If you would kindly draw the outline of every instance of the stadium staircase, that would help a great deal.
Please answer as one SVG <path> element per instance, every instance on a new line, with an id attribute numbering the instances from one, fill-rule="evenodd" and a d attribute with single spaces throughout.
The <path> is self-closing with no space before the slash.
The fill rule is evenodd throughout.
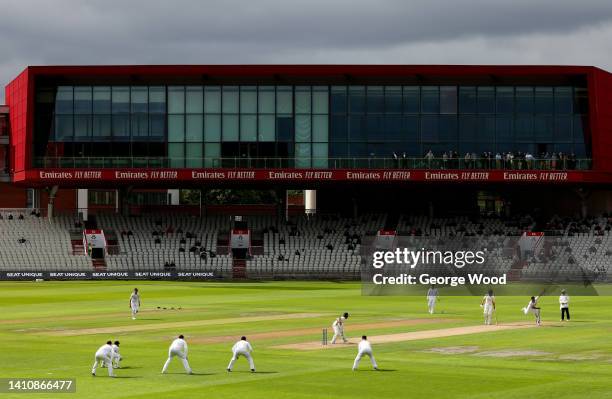
<path id="1" fill-rule="evenodd" d="M 85 255 L 85 249 L 83 243 L 83 235 L 82 231 L 76 230 L 71 230 L 70 233 L 70 239 L 72 251 L 72 255 Z"/>
<path id="2" fill-rule="evenodd" d="M 247 277 L 246 268 L 247 268 L 245 259 L 241 259 L 233 258 L 232 263 L 232 275 L 233 279 L 244 279 Z"/>
<path id="3" fill-rule="evenodd" d="M 104 258 L 98 258 L 96 259 L 92 259 L 92 266 L 94 270 L 95 271 L 99 272 L 106 271 L 107 269 L 107 267 L 106 262 Z"/>

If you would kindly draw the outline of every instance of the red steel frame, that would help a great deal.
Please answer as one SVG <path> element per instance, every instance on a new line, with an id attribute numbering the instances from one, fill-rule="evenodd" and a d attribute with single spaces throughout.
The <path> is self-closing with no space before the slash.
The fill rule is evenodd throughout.
<path id="1" fill-rule="evenodd" d="M 29 66 L 6 86 L 6 102 L 9 107 L 10 123 L 11 169 L 13 173 L 13 182 L 33 186 L 41 186 L 52 184 L 70 185 L 96 182 L 85 178 L 45 179 L 41 177 L 40 170 L 32 169 L 31 151 L 33 134 L 35 81 L 41 78 L 64 79 L 91 81 L 159 82 L 236 82 L 255 83 L 259 82 L 318 84 L 338 83 L 345 84 L 353 79 L 362 82 L 410 81 L 425 84 L 429 82 L 442 82 L 468 84 L 491 83 L 491 79 L 504 79 L 513 84 L 523 81 L 540 81 L 547 82 L 575 77 L 584 78 L 587 83 L 590 113 L 590 138 L 594 168 L 590 171 L 571 171 L 562 182 L 612 184 L 612 74 L 599 68 L 588 66 L 470 66 L 448 65 L 206 65 L 179 65 L 151 66 Z M 502 171 L 490 171 L 488 178 L 480 181 L 496 181 L 503 182 L 524 180 L 505 179 Z M 116 170 L 100 170 L 102 178 L 119 185 L 123 180 L 112 179 Z M 423 171 L 414 171 L 411 178 L 399 180 L 428 181 Z M 346 171 L 334 171 L 333 180 L 346 180 Z M 255 180 L 266 180 L 268 171 L 257 171 Z M 176 170 L 178 176 L 184 176 L 187 181 L 191 170 Z M 474 181 L 471 179 L 431 179 L 437 181 Z M 209 169 L 216 172 L 229 173 L 229 170 Z M 77 170 L 65 170 L 61 171 L 75 174 Z M 537 177 L 530 181 L 547 181 Z M 156 179 L 146 180 L 150 184 Z"/>

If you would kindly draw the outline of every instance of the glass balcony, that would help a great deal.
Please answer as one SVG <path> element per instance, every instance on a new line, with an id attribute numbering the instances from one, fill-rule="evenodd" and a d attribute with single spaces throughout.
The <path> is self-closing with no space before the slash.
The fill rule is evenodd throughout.
<path id="1" fill-rule="evenodd" d="M 294 169 L 302 168 L 313 169 L 429 169 L 490 170 L 494 169 L 513 170 L 591 170 L 592 159 L 524 159 L 456 158 L 447 159 L 430 157 L 416 158 L 349 157 L 337 158 L 259 158 L 237 157 L 189 158 L 132 157 L 115 157 L 111 158 L 95 157 L 44 157 L 35 159 L 33 167 L 46 169 L 57 168 L 90 168 L 94 169 L 115 168 L 155 169 L 170 168 L 174 165 L 202 164 L 212 168 L 239 169 L 277 169 L 281 168 Z M 302 165 L 316 165 L 311 167 Z"/>

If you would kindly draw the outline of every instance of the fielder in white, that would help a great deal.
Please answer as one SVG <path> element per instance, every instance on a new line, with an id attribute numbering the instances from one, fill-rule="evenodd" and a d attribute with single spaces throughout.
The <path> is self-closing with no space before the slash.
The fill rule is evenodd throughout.
<path id="1" fill-rule="evenodd" d="M 496 308 L 495 298 L 492 290 L 489 290 L 487 294 L 483 298 L 480 306 L 483 307 L 484 323 L 486 325 L 491 325 L 492 315 Z"/>
<path id="2" fill-rule="evenodd" d="M 183 364 L 185 370 L 188 374 L 192 374 L 192 370 L 189 365 L 188 360 L 188 347 L 183 335 L 179 335 L 179 337 L 172 342 L 169 348 L 168 358 L 164 365 L 162 370 L 162 374 L 166 372 L 169 365 L 173 357 L 179 357 Z"/>
<path id="3" fill-rule="evenodd" d="M 120 342 L 115 340 L 112 346 L 113 352 L 113 357 L 112 361 L 113 365 L 113 368 L 121 368 L 120 363 L 122 359 L 121 355 L 120 354 L 120 350 L 119 348 Z"/>
<path id="4" fill-rule="evenodd" d="M 232 350 L 233 355 L 228 365 L 227 370 L 229 372 L 231 372 L 235 363 L 237 359 L 241 356 L 245 357 L 248 361 L 251 372 L 255 372 L 255 367 L 253 359 L 251 353 L 253 349 L 251 345 L 247 340 L 246 336 L 242 336 L 240 340 L 233 345 Z"/>
<path id="5" fill-rule="evenodd" d="M 367 336 L 363 335 L 361 341 L 358 346 L 358 353 L 354 361 L 352 369 L 354 371 L 356 371 L 360 362 L 361 358 L 365 355 L 369 357 L 372 364 L 374 370 L 378 370 L 378 367 L 372 352 L 372 348 L 370 343 L 367 339 Z"/>
<path id="6" fill-rule="evenodd" d="M 109 377 L 114 377 L 113 367 L 112 363 L 113 359 L 113 350 L 111 341 L 107 341 L 107 343 L 99 348 L 96 352 L 93 366 L 91 371 L 93 376 L 96 376 L 96 370 L 100 361 L 102 361 L 106 366 L 108 370 Z"/>
<path id="7" fill-rule="evenodd" d="M 438 294 L 438 289 L 433 285 L 432 284 L 427 293 L 428 310 L 430 314 L 433 314 L 435 310 L 436 301 L 440 300 L 439 299 Z"/>
<path id="8" fill-rule="evenodd" d="M 348 341 L 345 336 L 344 333 L 344 322 L 348 319 L 349 315 L 346 311 L 343 315 L 335 319 L 332 325 L 332 330 L 333 328 L 334 333 L 333 337 L 331 341 L 331 344 L 335 344 L 336 341 L 338 337 L 342 338 L 344 343 L 348 343 Z"/>
<path id="9" fill-rule="evenodd" d="M 120 361 L 122 360 L 121 356 L 119 352 L 119 346 L 120 342 L 119 341 L 115 341 L 112 345 L 112 351 L 113 349 L 112 358 L 112 362 L 113 368 L 120 368 Z M 103 359 L 99 361 L 99 367 L 106 367 L 105 361 Z"/>
<path id="10" fill-rule="evenodd" d="M 137 287 L 136 287 L 130 297 L 130 307 L 132 315 L 132 319 L 135 320 L 136 318 L 136 314 L 138 313 L 140 305 L 140 298 Z"/>

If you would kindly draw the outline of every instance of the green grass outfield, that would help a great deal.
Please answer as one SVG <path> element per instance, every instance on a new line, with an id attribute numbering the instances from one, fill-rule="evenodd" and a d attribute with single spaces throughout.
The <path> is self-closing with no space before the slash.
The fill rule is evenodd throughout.
<path id="1" fill-rule="evenodd" d="M 4 398 L 59 398 L 266 398 L 539 398 L 612 398 L 612 297 L 572 297 L 571 308 L 573 321 L 560 324 L 557 297 L 541 298 L 544 327 L 383 344 L 373 341 L 374 353 L 383 372 L 372 372 L 367 358 L 362 361 L 360 371 L 352 373 L 351 368 L 356 351 L 355 344 L 340 348 L 303 351 L 273 348 L 281 344 L 321 340 L 320 328 L 329 327 L 336 314 L 347 310 L 351 315 L 345 329 L 354 342 L 363 333 L 373 335 L 481 324 L 480 297 L 441 297 L 436 316 L 427 315 L 424 297 L 363 297 L 358 283 L 307 282 L 232 283 L 144 282 L 0 282 L 0 338 L 1 342 L 0 377 L 77 378 L 76 394 L 0 394 Z M 231 346 L 240 336 L 312 328 L 317 332 L 279 338 L 270 337 L 251 341 L 258 373 L 251 374 L 245 359 L 239 359 L 232 374 L 226 372 Z M 105 369 L 99 369 L 97 378 L 89 375 L 95 350 L 108 339 L 120 340 L 124 368 L 115 371 L 119 378 L 109 379 Z M 179 360 L 175 359 L 167 375 L 160 374 L 172 338 L 182 332 L 189 343 L 189 360 L 196 375 L 185 375 Z M 526 297 L 497 297 L 499 323 L 533 322 L 533 318 L 524 316 L 520 310 L 528 302 Z M 143 312 L 135 322 L 131 320 L 128 305 L 129 292 L 136 286 L 141 290 Z M 390 320 L 437 318 L 434 323 L 385 328 L 374 324 Z M 264 317 L 294 313 L 312 313 L 314 317 L 240 322 L 243 317 Z M 119 331 L 126 326 L 138 326 L 143 330 L 98 334 L 78 331 L 95 328 L 115 328 Z M 470 353 L 457 354 L 430 353 L 429 349 L 472 346 Z M 516 351 L 540 351 L 535 354 L 504 357 L 482 355 L 500 351 L 509 355 Z M 224 342 L 200 343 L 196 341 L 226 336 Z M 350 325 L 372 323 L 370 327 L 357 331 Z"/>

